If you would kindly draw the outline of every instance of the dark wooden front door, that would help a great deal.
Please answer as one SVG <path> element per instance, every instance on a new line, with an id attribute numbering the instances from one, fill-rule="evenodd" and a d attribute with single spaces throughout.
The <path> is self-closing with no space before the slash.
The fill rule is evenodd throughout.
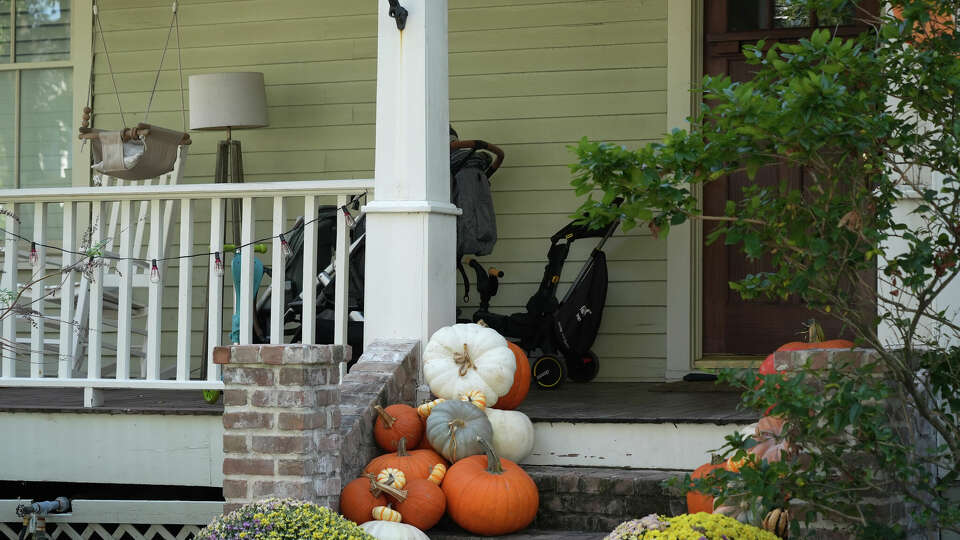
<path id="1" fill-rule="evenodd" d="M 771 268 L 769 260 L 749 261 L 741 254 L 740 246 L 726 246 L 721 240 L 703 247 L 703 272 L 702 292 L 703 336 L 702 351 L 704 355 L 767 355 L 785 342 L 798 340 L 803 324 L 815 315 L 797 299 L 792 298 L 785 301 L 755 300 L 745 301 L 729 288 L 728 283 Z M 816 14 L 799 11 L 794 0 L 705 0 L 704 73 L 712 75 L 728 74 L 734 81 L 746 81 L 752 77 L 751 66 L 746 63 L 742 54 L 742 47 L 762 39 L 768 42 L 791 41 L 810 36 L 813 27 L 827 26 L 838 35 L 854 35 L 862 31 L 852 15 L 839 20 L 818 20 Z M 810 179 L 802 168 L 782 166 L 764 167 L 752 181 L 743 173 L 731 175 L 707 185 L 704 191 L 704 214 L 722 216 L 728 200 L 742 199 L 742 188 L 749 183 L 775 186 L 785 177 L 793 188 L 803 188 Z M 828 338 L 842 337 L 842 327 L 838 321 L 817 316 Z M 717 226 L 706 221 L 704 225 L 704 239 Z"/>

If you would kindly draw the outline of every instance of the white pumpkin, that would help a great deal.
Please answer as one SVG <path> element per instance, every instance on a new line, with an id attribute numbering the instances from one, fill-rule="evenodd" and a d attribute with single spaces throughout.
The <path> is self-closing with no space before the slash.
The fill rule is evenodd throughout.
<path id="1" fill-rule="evenodd" d="M 430 540 L 427 535 L 412 525 L 388 521 L 369 521 L 360 525 L 360 528 L 379 540 Z"/>
<path id="2" fill-rule="evenodd" d="M 488 409 L 485 412 L 493 428 L 493 443 L 494 449 L 498 456 L 509 460 L 518 463 L 531 454 L 534 444 L 534 428 L 530 419 L 522 412 L 512 410 Z"/>
<path id="3" fill-rule="evenodd" d="M 423 353 L 423 370 L 426 381 L 432 393 L 440 398 L 455 400 L 472 391 L 481 391 L 486 397 L 488 407 L 493 406 L 499 397 L 509 392 L 513 384 L 516 367 L 516 358 L 503 337 L 493 329 L 474 324 L 456 324 L 439 329 L 430 339 Z"/>

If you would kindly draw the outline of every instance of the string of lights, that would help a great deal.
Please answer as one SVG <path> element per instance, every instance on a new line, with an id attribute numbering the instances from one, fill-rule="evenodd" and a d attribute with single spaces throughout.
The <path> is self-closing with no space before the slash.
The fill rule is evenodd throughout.
<path id="1" fill-rule="evenodd" d="M 86 251 L 68 250 L 56 245 L 41 243 L 1 227 L 0 233 L 16 238 L 22 241 L 30 243 L 31 249 L 29 259 L 31 264 L 35 269 L 39 264 L 39 254 L 36 248 L 41 247 L 83 258 L 71 267 L 86 259 L 89 266 L 95 265 L 97 260 L 118 261 L 131 261 L 150 266 L 150 280 L 155 283 L 160 283 L 159 263 L 202 257 L 208 258 L 212 256 L 214 260 L 214 270 L 219 276 L 225 273 L 220 251 L 199 252 L 183 255 L 152 258 L 126 257 L 101 252 L 102 245 L 92 247 Z M 286 237 L 295 231 L 343 211 L 348 228 L 354 228 L 356 221 L 350 212 L 350 207 L 355 205 L 357 198 L 346 204 L 318 214 L 315 218 L 296 224 L 289 229 L 276 235 L 260 238 L 234 247 L 235 251 L 258 244 L 262 244 L 276 239 L 280 240 L 281 251 L 285 258 L 293 254 Z"/>

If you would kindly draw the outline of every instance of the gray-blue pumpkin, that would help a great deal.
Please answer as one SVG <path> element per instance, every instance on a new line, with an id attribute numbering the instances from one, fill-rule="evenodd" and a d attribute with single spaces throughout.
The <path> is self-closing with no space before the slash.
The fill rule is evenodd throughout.
<path id="1" fill-rule="evenodd" d="M 427 439 L 431 446 L 451 463 L 468 456 L 484 453 L 484 448 L 478 441 L 478 437 L 484 440 L 493 440 L 493 428 L 484 411 L 469 402 L 449 400 L 436 405 L 427 419 L 426 432 Z"/>

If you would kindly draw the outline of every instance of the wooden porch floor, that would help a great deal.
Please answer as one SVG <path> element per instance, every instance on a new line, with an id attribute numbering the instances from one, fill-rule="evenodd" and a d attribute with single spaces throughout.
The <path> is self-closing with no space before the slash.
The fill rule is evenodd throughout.
<path id="1" fill-rule="evenodd" d="M 697 383 L 705 386 L 694 390 L 685 386 L 679 391 L 662 391 L 664 386 L 652 383 L 567 383 L 558 389 L 549 391 L 533 388 L 519 409 L 536 422 L 639 423 L 703 423 L 716 424 L 747 423 L 756 421 L 758 413 L 737 410 L 738 393 L 713 391 L 712 383 Z M 211 405 L 204 402 L 200 391 L 139 390 L 104 390 L 104 406 L 88 409 L 83 407 L 82 389 L 0 388 L 0 412 L 61 412 L 214 415 L 223 413 L 222 403 Z"/>

